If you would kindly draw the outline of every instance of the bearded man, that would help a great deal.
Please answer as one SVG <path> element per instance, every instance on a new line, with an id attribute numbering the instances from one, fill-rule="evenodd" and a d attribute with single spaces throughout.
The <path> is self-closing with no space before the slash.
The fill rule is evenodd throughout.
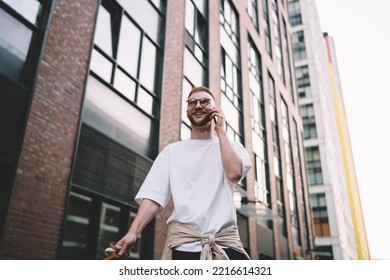
<path id="1" fill-rule="evenodd" d="M 205 259 L 230 259 L 241 260 L 250 258 L 241 243 L 237 226 L 237 219 L 233 196 L 235 184 L 244 178 L 251 167 L 248 153 L 241 143 L 229 141 L 226 130 L 225 119 L 223 112 L 215 107 L 215 98 L 211 90 L 205 87 L 194 87 L 189 94 L 187 102 L 187 115 L 192 125 L 191 138 L 167 145 L 160 153 L 153 164 L 135 199 L 140 206 L 136 216 L 127 233 L 116 244 L 120 248 L 119 255 L 127 255 L 136 241 L 139 234 L 144 228 L 168 203 L 172 197 L 174 209 L 167 222 L 169 227 L 162 259 L 186 260 Z"/>

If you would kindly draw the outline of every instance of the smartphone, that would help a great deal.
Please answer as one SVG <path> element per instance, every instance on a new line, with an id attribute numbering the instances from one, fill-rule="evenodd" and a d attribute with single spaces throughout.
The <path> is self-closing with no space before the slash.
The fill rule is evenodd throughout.
<path id="1" fill-rule="evenodd" d="M 213 119 L 215 124 L 217 123 L 217 117 L 215 116 L 211 118 Z M 215 107 L 214 105 L 213 110 Z"/>

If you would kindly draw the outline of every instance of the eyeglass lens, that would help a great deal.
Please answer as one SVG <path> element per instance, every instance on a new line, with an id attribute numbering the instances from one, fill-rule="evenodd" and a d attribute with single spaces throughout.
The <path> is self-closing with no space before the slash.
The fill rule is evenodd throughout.
<path id="1" fill-rule="evenodd" d="M 195 107 L 199 100 L 200 105 L 203 107 L 204 107 L 210 104 L 210 99 L 206 98 L 203 98 L 199 99 L 189 99 L 188 98 L 187 103 L 189 107 Z"/>

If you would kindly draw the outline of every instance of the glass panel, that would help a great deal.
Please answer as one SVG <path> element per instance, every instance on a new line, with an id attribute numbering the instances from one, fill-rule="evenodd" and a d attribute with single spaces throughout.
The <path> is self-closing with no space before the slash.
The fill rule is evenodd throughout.
<path id="1" fill-rule="evenodd" d="M 161 9 L 162 5 L 161 0 L 151 0 L 154 4 L 154 5 L 160 9 Z"/>
<path id="2" fill-rule="evenodd" d="M 94 78 L 90 76 L 87 84 L 87 88 L 82 117 L 86 123 L 127 147 L 140 153 L 148 156 L 152 122 L 151 119 L 142 113 L 133 106 L 126 102 L 120 97 Z"/>
<path id="3" fill-rule="evenodd" d="M 207 30 L 208 26 L 207 27 L 207 22 L 204 17 L 202 17 L 198 12 L 197 20 L 197 24 L 195 32 L 195 41 L 200 44 L 203 48 L 207 48 L 206 43 L 207 34 Z"/>
<path id="4" fill-rule="evenodd" d="M 233 71 L 234 71 L 232 62 L 231 61 L 227 56 L 226 59 L 226 73 L 225 80 L 228 86 L 233 87 Z"/>
<path id="5" fill-rule="evenodd" d="M 202 50 L 196 45 L 195 44 L 195 48 L 194 53 L 197 59 L 201 62 L 205 62 L 204 59 Z"/>
<path id="6" fill-rule="evenodd" d="M 98 241 L 96 259 L 100 259 L 103 257 L 105 248 L 109 242 L 115 242 L 121 238 L 120 230 L 119 226 L 121 218 L 120 214 L 121 210 L 119 207 L 112 205 L 103 202 L 101 206 L 100 220 L 98 237 Z"/>
<path id="7" fill-rule="evenodd" d="M 135 27 L 133 23 L 126 17 L 122 17 L 122 24 L 121 28 L 119 41 L 117 62 L 127 71 L 134 77 L 136 77 L 138 68 L 139 54 L 140 47 L 141 33 L 139 29 Z"/>
<path id="8" fill-rule="evenodd" d="M 68 212 L 65 219 L 64 226 L 62 246 L 61 253 L 61 259 L 88 259 L 88 250 L 87 246 L 88 240 L 88 234 L 90 223 L 90 218 L 89 218 L 92 214 L 93 209 L 92 206 L 92 199 L 89 197 L 71 192 L 70 197 Z"/>
<path id="9" fill-rule="evenodd" d="M 203 68 L 200 64 L 189 51 L 186 47 L 184 54 L 184 73 L 187 78 L 191 80 L 191 82 L 195 85 L 203 85 L 204 83 L 204 77 Z"/>
<path id="10" fill-rule="evenodd" d="M 23 78 L 25 63 L 29 48 L 33 32 L 0 8 L 0 72 L 16 82 L 24 83 Z"/>
<path id="11" fill-rule="evenodd" d="M 145 36 L 143 42 L 142 56 L 141 65 L 140 76 L 140 80 L 142 84 L 152 92 L 154 92 L 155 78 L 156 58 L 157 52 L 155 47 Z"/>
<path id="12" fill-rule="evenodd" d="M 112 57 L 113 56 L 112 47 L 112 36 L 111 32 L 112 28 L 111 23 L 111 16 L 109 12 L 102 6 L 99 7 L 95 35 L 95 41 L 94 39 L 95 44 L 99 46 L 106 54 Z"/>
<path id="13" fill-rule="evenodd" d="M 222 95 L 221 97 L 221 101 L 222 109 L 224 113 L 226 120 L 233 129 L 237 132 L 239 132 L 239 113 L 232 103 L 229 101 L 225 95 Z"/>
<path id="14" fill-rule="evenodd" d="M 221 26 L 220 31 L 221 40 L 221 44 L 225 50 L 229 55 L 233 61 L 237 63 L 239 59 L 237 54 L 237 50 L 231 39 L 231 37 L 226 33 L 225 29 Z"/>
<path id="15" fill-rule="evenodd" d="M 203 15 L 203 16 L 207 17 L 206 10 L 206 2 L 208 1 L 204 0 L 193 0 L 193 1 L 195 4 L 197 8 Z"/>
<path id="16" fill-rule="evenodd" d="M 37 23 L 37 19 L 40 11 L 42 7 L 40 3 L 36 0 L 26 0 L 22 1 L 18 0 L 4 0 L 2 1 L 6 3 L 19 13 L 25 18 L 32 23 L 35 24 Z"/>
<path id="17" fill-rule="evenodd" d="M 187 0 L 185 4 L 185 27 L 188 32 L 193 36 L 194 34 L 194 14 L 195 14 L 194 10 L 194 6 L 190 0 Z"/>
<path id="18" fill-rule="evenodd" d="M 116 0 L 130 15 L 141 27 L 155 42 L 158 42 L 159 32 L 159 22 L 160 18 L 157 12 L 147 0 L 139 0 L 135 1 L 123 0 Z"/>
<path id="19" fill-rule="evenodd" d="M 273 158 L 274 170 L 275 177 L 276 176 L 280 176 L 279 164 L 279 160 L 275 155 Z"/>
<path id="20" fill-rule="evenodd" d="M 260 100 L 261 87 L 258 81 L 255 77 L 254 75 L 250 74 L 249 76 L 249 80 L 250 88 L 254 95 L 255 94 Z"/>
<path id="21" fill-rule="evenodd" d="M 136 86 L 135 82 L 131 79 L 119 69 L 117 69 L 116 72 L 114 82 L 114 87 L 130 100 L 133 101 L 135 100 L 135 94 Z"/>
<path id="22" fill-rule="evenodd" d="M 147 92 L 144 89 L 140 88 L 138 93 L 137 102 L 138 106 L 144 110 L 146 112 L 151 115 L 153 114 L 153 97 Z"/>
<path id="23" fill-rule="evenodd" d="M 111 79 L 112 71 L 113 66 L 112 63 L 96 50 L 94 49 L 92 53 L 91 61 L 90 66 L 91 70 L 92 70 L 108 83 L 111 83 Z"/>

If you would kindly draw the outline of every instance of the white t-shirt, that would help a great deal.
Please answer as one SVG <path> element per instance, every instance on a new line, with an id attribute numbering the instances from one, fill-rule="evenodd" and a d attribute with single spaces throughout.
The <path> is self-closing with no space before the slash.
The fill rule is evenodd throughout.
<path id="1" fill-rule="evenodd" d="M 220 151 L 219 139 L 215 137 L 207 140 L 200 140 L 190 139 L 170 144 L 163 149 L 154 162 L 135 199 L 138 204 L 145 198 L 155 201 L 164 208 L 172 196 L 174 209 L 167 222 L 176 221 L 183 223 L 191 227 L 200 234 L 210 233 L 215 234 L 223 229 L 236 224 L 236 212 L 233 199 L 233 192 L 234 184 L 228 180 L 223 169 Z M 240 142 L 232 143 L 233 148 L 242 161 L 242 178 L 244 178 L 251 167 L 248 153 Z M 182 244 L 178 249 L 186 251 L 200 251 L 200 243 Z"/>

